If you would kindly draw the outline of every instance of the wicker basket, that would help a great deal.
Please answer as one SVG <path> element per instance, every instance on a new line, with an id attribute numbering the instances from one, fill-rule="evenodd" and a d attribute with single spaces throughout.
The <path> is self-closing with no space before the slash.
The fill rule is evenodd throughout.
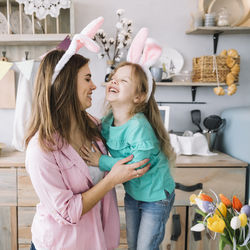
<path id="1" fill-rule="evenodd" d="M 217 82 L 216 71 L 213 71 L 213 56 L 201 56 L 203 57 L 193 58 L 193 70 L 192 81 L 195 82 Z M 221 83 L 225 83 L 227 74 L 231 71 L 229 67 L 227 66 L 226 62 L 227 56 L 216 56 L 216 61 L 217 65 L 219 82 Z M 240 64 L 240 57 L 236 58 L 235 57 L 236 63 Z M 238 75 L 235 79 L 235 82 L 238 82 Z"/>

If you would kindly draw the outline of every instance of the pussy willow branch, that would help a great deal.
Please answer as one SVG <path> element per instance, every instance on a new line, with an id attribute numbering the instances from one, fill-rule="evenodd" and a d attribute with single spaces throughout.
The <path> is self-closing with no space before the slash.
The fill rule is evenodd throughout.
<path id="1" fill-rule="evenodd" d="M 120 30 L 116 29 L 115 44 L 114 49 L 113 62 L 114 62 L 116 56 L 116 52 L 118 44 L 118 37 L 119 31 Z M 120 22 L 120 15 L 118 21 Z"/>
<path id="2" fill-rule="evenodd" d="M 105 53 L 107 55 L 109 60 L 111 60 L 111 58 L 109 54 L 109 53 L 110 52 L 105 50 L 105 45 L 102 41 L 102 38 L 100 37 L 98 36 L 100 35 L 96 36 L 96 39 L 99 39 L 99 43 L 103 48 L 104 55 Z"/>

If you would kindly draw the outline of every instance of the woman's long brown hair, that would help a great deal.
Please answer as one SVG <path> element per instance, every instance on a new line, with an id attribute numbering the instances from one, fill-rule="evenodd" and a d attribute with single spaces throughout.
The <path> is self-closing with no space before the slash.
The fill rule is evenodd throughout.
<path id="1" fill-rule="evenodd" d="M 81 111 L 81 106 L 77 94 L 77 76 L 79 69 L 88 63 L 89 59 L 77 54 L 73 55 L 61 71 L 55 80 L 53 86 L 51 81 L 55 66 L 63 55 L 65 51 L 55 50 L 46 55 L 41 62 L 36 79 L 34 92 L 31 118 L 30 120 L 25 142 L 27 146 L 32 137 L 38 132 L 39 142 L 42 148 L 46 151 L 52 151 L 59 147 L 55 138 L 55 134 L 59 134 L 62 139 L 62 143 L 70 143 L 70 136 L 71 120 L 73 116 L 78 124 L 83 137 L 90 141 L 100 138 L 99 132 L 96 125 L 89 116 L 86 111 Z"/>
<path id="2" fill-rule="evenodd" d="M 148 101 L 145 100 L 147 95 L 148 89 L 148 84 L 147 77 L 144 71 L 140 65 L 128 62 L 124 62 L 119 64 L 110 77 L 111 78 L 119 68 L 126 66 L 130 66 L 132 69 L 132 79 L 135 83 L 136 89 L 136 95 L 145 96 L 141 100 L 141 102 L 135 104 L 133 110 L 131 110 L 131 114 L 135 114 L 139 112 L 143 112 L 147 118 L 153 129 L 160 143 L 161 149 L 164 153 L 168 159 L 171 167 L 175 166 L 176 155 L 171 145 L 169 135 L 164 126 L 160 113 L 159 109 L 154 97 L 155 87 L 155 82 L 153 82 L 153 87 L 152 92 Z"/>

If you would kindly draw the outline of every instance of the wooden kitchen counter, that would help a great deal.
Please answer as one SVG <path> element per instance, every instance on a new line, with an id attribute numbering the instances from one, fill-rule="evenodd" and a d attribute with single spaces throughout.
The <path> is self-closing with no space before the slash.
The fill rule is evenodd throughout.
<path id="1" fill-rule="evenodd" d="M 211 156 L 206 156 L 190 155 L 192 156 L 181 155 L 177 156 L 176 165 L 177 168 L 188 167 L 245 167 L 248 165 L 247 163 L 220 152 L 216 152 L 219 154 Z M 25 167 L 25 153 L 23 152 L 16 151 L 9 149 L 3 149 L 1 154 L 0 157 L 0 167 Z"/>
<path id="2" fill-rule="evenodd" d="M 0 158 L 0 242 L 3 242 L 3 249 L 8 250 L 29 250 L 30 247 L 31 235 L 30 229 L 35 211 L 35 206 L 39 201 L 34 191 L 29 177 L 25 169 L 25 153 L 11 150 L 12 149 L 3 149 Z M 236 194 L 243 202 L 245 197 L 246 183 L 246 169 L 247 163 L 241 161 L 222 153 L 211 156 L 187 156 L 181 155 L 177 157 L 176 167 L 171 170 L 175 182 L 179 183 L 186 186 L 192 186 L 198 183 L 202 183 L 202 188 L 206 193 L 211 189 L 217 193 L 222 193 L 229 197 Z M 182 232 L 178 241 L 174 242 L 170 240 L 171 222 L 171 218 L 166 227 L 166 234 L 161 249 L 166 249 L 171 244 L 172 250 L 183 250 L 184 242 L 186 238 L 189 245 L 188 250 L 205 249 L 203 246 L 211 244 L 207 242 L 194 242 L 191 235 L 185 236 L 185 228 L 189 228 L 193 217 L 193 210 L 190 208 L 189 199 L 190 194 L 194 193 L 198 194 L 200 190 L 198 189 L 191 192 L 187 192 L 177 189 L 175 190 L 176 196 L 173 210 L 170 217 L 176 213 L 181 215 Z M 123 185 L 117 185 L 116 188 L 121 224 L 121 236 L 119 249 L 127 249 L 126 236 L 124 204 L 123 198 L 124 194 Z M 210 249 L 216 249 L 212 244 Z M 199 244 L 203 244 L 201 248 Z"/>
<path id="3" fill-rule="evenodd" d="M 20 152 L 12 149 L 8 149 L 2 149 L 2 151 L 0 155 L 0 167 L 5 167 L 3 168 L 10 167 L 25 167 L 25 154 L 24 152 Z"/>
<path id="4" fill-rule="evenodd" d="M 191 155 L 192 156 L 181 155 L 177 156 L 176 165 L 176 167 L 203 167 L 245 167 L 249 164 L 240 160 L 234 158 L 226 154 L 219 152 L 215 152 L 218 154 L 216 155 L 209 156 L 205 156 Z"/>

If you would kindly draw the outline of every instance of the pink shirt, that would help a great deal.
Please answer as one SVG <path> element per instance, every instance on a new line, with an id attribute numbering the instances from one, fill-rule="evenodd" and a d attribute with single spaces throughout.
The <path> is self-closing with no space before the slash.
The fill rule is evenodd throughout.
<path id="1" fill-rule="evenodd" d="M 29 174 L 34 188 L 39 198 L 40 202 L 37 206 L 36 213 L 34 217 L 31 230 L 32 232 L 32 241 L 37 249 L 56 250 L 103 250 L 114 249 L 119 245 L 120 231 L 119 217 L 115 192 L 115 190 L 110 191 L 100 202 L 87 213 L 81 216 L 82 210 L 82 198 L 81 194 L 92 187 L 93 183 L 89 174 L 88 167 L 84 161 L 73 148 L 71 145 L 65 145 L 62 149 L 51 152 L 44 152 L 40 147 L 37 134 L 29 142 L 26 154 L 26 168 Z M 97 142 L 100 148 L 106 155 L 106 150 L 101 142 Z"/>

